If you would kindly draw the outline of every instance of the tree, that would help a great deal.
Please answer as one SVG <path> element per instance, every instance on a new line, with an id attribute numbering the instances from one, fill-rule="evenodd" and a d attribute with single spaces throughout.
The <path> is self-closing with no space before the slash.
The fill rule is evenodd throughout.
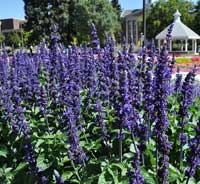
<path id="1" fill-rule="evenodd" d="M 117 11 L 112 7 L 111 3 L 107 0 L 52 0 L 24 0 L 25 6 L 25 13 L 27 21 L 25 28 L 26 31 L 31 31 L 30 42 L 39 42 L 44 38 L 49 40 L 51 33 L 51 27 L 55 24 L 57 24 L 59 29 L 59 33 L 61 37 L 61 41 L 65 44 L 72 44 L 74 37 L 78 38 L 78 42 L 80 43 L 88 40 L 88 34 L 90 34 L 90 27 L 92 22 L 96 24 L 101 39 L 102 41 L 106 31 L 107 33 L 113 34 L 120 31 L 120 23 L 117 15 Z"/>
<path id="2" fill-rule="evenodd" d="M 50 34 L 51 20 L 49 16 L 49 11 L 47 10 L 51 7 L 50 4 L 50 0 L 24 0 L 25 20 L 26 18 L 27 22 L 24 27 L 25 30 L 27 31 L 31 31 L 30 40 L 28 41 L 33 42 L 38 42 L 44 38 L 44 39 L 48 39 L 49 38 L 48 35 Z"/>
<path id="3" fill-rule="evenodd" d="M 167 26 L 173 21 L 173 15 L 176 11 L 178 9 L 182 15 L 181 20 L 187 25 L 192 28 L 194 28 L 194 14 L 191 13 L 191 10 L 194 9 L 194 5 L 193 3 L 186 0 L 162 0 L 155 2 L 152 6 L 148 14 L 147 21 L 147 38 L 151 39 L 152 38 L 153 38 Z"/>
<path id="4" fill-rule="evenodd" d="M 116 9 L 117 13 L 120 19 L 122 11 L 121 6 L 122 5 L 120 5 L 118 0 L 111 0 L 112 7 L 115 9 Z"/>
<path id="5" fill-rule="evenodd" d="M 200 21 L 198 21 L 196 20 L 200 20 L 200 0 L 197 2 L 197 4 L 195 8 L 195 19 L 196 21 L 194 21 L 194 29 L 200 36 Z"/>
<path id="6" fill-rule="evenodd" d="M 21 40 L 19 34 L 19 32 L 15 31 L 10 31 L 10 32 L 6 34 L 6 38 L 5 41 L 6 45 L 10 46 L 19 47 L 20 43 L 21 45 Z"/>
<path id="7" fill-rule="evenodd" d="M 64 43 L 68 42 L 67 41 L 67 35 L 66 31 L 68 26 L 69 17 L 68 12 L 68 0 L 61 0 L 63 1 L 57 0 L 24 0 L 25 17 L 27 20 L 27 22 L 24 27 L 26 31 L 31 31 L 30 41 L 32 42 L 36 42 L 36 43 L 42 40 L 42 39 L 46 39 L 49 40 L 51 36 L 51 30 L 52 26 L 56 24 L 59 28 L 59 32 Z"/>
<path id="8" fill-rule="evenodd" d="M 4 35 L 0 33 L 0 48 L 2 46 L 2 42 L 5 40 L 5 36 Z"/>
<path id="9" fill-rule="evenodd" d="M 121 25 L 116 12 L 109 2 L 108 0 L 80 0 L 76 7 L 75 16 L 76 17 L 75 22 L 75 28 L 79 42 L 81 42 L 85 40 L 88 40 L 88 35 L 90 35 L 91 29 L 91 25 L 93 22 L 96 26 L 101 43 L 105 42 L 104 41 L 105 35 L 107 33 L 113 36 L 114 36 L 115 33 L 120 32 L 121 32 Z"/>

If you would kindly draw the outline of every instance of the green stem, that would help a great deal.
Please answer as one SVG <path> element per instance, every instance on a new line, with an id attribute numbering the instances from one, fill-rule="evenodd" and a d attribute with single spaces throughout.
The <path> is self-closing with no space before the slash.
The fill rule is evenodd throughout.
<path id="1" fill-rule="evenodd" d="M 45 116 L 46 127 L 47 125 L 48 132 L 50 135 L 50 131 L 48 119 L 46 115 L 46 112 L 44 116 Z"/>
<path id="2" fill-rule="evenodd" d="M 132 132 L 132 139 L 135 151 L 137 152 L 135 153 L 138 153 L 137 146 L 136 146 L 134 134 Z"/>
<path id="3" fill-rule="evenodd" d="M 119 138 L 119 157 L 121 164 L 122 162 L 122 148 L 123 150 L 122 145 L 122 140 L 123 139 Z"/>
<path id="4" fill-rule="evenodd" d="M 83 131 L 84 139 L 85 139 L 87 144 L 89 144 L 89 142 L 87 138 L 85 132 L 85 128 Z M 92 150 L 91 151 L 90 150 L 91 154 L 96 161 L 97 159 L 97 158 L 94 154 Z"/>
<path id="5" fill-rule="evenodd" d="M 180 161 L 179 159 L 180 163 L 180 170 L 182 170 L 183 162 L 183 145 L 181 141 L 180 150 Z M 183 135 L 184 131 L 184 129 L 182 126 L 181 130 L 180 135 Z M 184 120 L 184 118 L 182 118 L 182 123 Z"/>
<path id="6" fill-rule="evenodd" d="M 190 177 L 188 177 L 186 183 L 187 184 L 189 183 Z"/>
<path id="7" fill-rule="evenodd" d="M 157 141 L 156 141 L 156 172 L 158 175 L 158 143 L 157 142 L 158 142 L 158 138 L 156 136 Z"/>
<path id="8" fill-rule="evenodd" d="M 81 181 L 81 179 L 79 174 L 77 168 L 76 168 L 74 163 L 72 159 L 71 162 L 71 163 L 76 175 L 78 180 L 79 180 L 80 183 Z"/>

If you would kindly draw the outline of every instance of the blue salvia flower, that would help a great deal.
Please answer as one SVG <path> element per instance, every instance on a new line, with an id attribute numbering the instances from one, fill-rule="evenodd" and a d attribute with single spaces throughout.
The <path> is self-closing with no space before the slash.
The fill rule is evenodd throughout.
<path id="1" fill-rule="evenodd" d="M 119 139 L 123 139 L 124 137 L 124 128 L 129 127 L 131 127 L 129 121 L 129 117 L 131 110 L 132 112 L 132 107 L 130 103 L 129 90 L 127 74 L 127 72 L 124 67 L 122 63 L 120 63 L 120 85 L 119 92 L 121 96 L 120 99 L 120 107 L 118 112 L 119 120 L 119 132 L 118 137 Z"/>
<path id="2" fill-rule="evenodd" d="M 184 134 L 185 125 L 189 122 L 187 122 L 188 115 L 189 117 L 188 109 L 191 104 L 192 104 L 193 100 L 193 92 L 195 77 L 196 67 L 194 67 L 194 69 L 190 72 L 187 75 L 183 83 L 181 93 L 181 103 L 179 108 L 178 115 L 180 119 L 179 120 L 178 126 L 180 127 L 179 142 L 180 140 L 180 166 L 182 166 L 182 160 L 184 156 L 183 149 L 184 144 L 187 142 L 187 136 L 188 135 Z"/>
<path id="3" fill-rule="evenodd" d="M 174 89 L 175 93 L 179 93 L 181 89 L 182 76 L 183 75 L 178 72 L 180 72 L 180 68 L 178 66 L 177 71 L 175 83 Z"/>
<path id="4" fill-rule="evenodd" d="M 23 108 L 20 106 L 19 105 L 15 111 L 15 112 L 18 116 L 16 118 L 16 122 L 11 122 L 11 125 L 16 132 L 17 130 L 17 133 L 18 135 L 23 134 L 25 140 L 25 144 L 24 148 L 26 152 L 25 159 L 28 162 L 31 169 L 33 173 L 36 178 L 40 183 L 45 184 L 49 181 L 48 180 L 45 176 L 43 176 L 39 173 L 39 169 L 37 166 L 37 160 L 35 152 L 32 145 L 31 144 L 31 139 L 30 141 L 31 135 L 31 133 L 30 128 L 26 121 L 25 122 L 24 112 Z"/>
<path id="5" fill-rule="evenodd" d="M 47 92 L 45 88 L 45 86 L 41 86 L 40 88 L 40 92 L 38 100 L 40 110 L 45 116 L 47 114 L 47 110 L 48 100 Z"/>
<path id="6" fill-rule="evenodd" d="M 151 135 L 151 123 L 153 114 L 154 106 L 154 100 L 153 82 L 153 75 L 151 70 L 147 70 L 144 74 L 143 80 L 143 102 L 144 115 L 143 117 L 145 122 L 146 122 L 148 129 L 147 127 L 148 132 L 147 133 L 147 137 L 150 137 Z"/>
<path id="7" fill-rule="evenodd" d="M 92 31 L 91 36 L 92 34 L 91 47 L 93 48 L 93 52 L 94 54 L 98 54 L 98 53 L 100 46 L 100 42 L 98 37 L 96 28 L 94 24 L 92 24 Z"/>
<path id="8" fill-rule="evenodd" d="M 106 67 L 105 64 L 101 61 L 99 61 L 99 68 L 97 72 L 98 77 L 97 84 L 98 92 L 97 90 L 96 97 L 97 97 L 103 102 L 103 106 L 108 105 L 109 103 L 109 91 L 110 83 L 109 74 L 107 74 L 108 70 L 108 66 L 106 71 Z"/>
<path id="9" fill-rule="evenodd" d="M 128 54 L 130 58 L 134 57 L 134 42 L 132 36 L 130 39 L 130 45 L 128 50 Z"/>
<path id="10" fill-rule="evenodd" d="M 188 73 L 183 83 L 181 93 L 181 103 L 178 114 L 183 120 L 186 117 L 188 117 L 188 109 L 191 104 L 192 104 L 193 100 L 192 93 L 193 93 L 195 77 L 196 68 L 195 68 L 190 72 Z M 179 123 L 179 126 L 184 126 L 184 121 L 183 121 Z"/>
<path id="11" fill-rule="evenodd" d="M 171 148 L 171 144 L 168 139 L 168 136 L 163 133 L 160 137 L 157 138 L 157 144 L 159 145 L 158 148 L 158 152 L 160 153 L 161 157 L 159 158 L 158 167 L 159 165 L 158 172 L 158 178 L 160 183 L 167 184 L 168 179 L 168 175 L 169 159 L 169 155 Z"/>
<path id="12" fill-rule="evenodd" d="M 154 131 L 156 138 L 156 148 L 157 152 L 156 154 L 156 158 L 158 165 L 158 167 L 156 166 L 159 183 L 166 184 L 167 182 L 168 175 L 169 157 L 169 153 L 171 148 L 171 144 L 168 139 L 166 132 L 168 128 L 167 106 L 167 98 L 169 94 L 169 87 L 171 76 L 171 69 L 169 65 L 168 51 L 167 50 L 166 45 L 164 45 L 160 53 L 160 55 L 158 59 L 158 63 L 155 70 L 154 87 L 155 94 L 154 95 L 154 106 L 155 124 Z M 160 156 L 158 162 L 158 152 Z"/>
<path id="13" fill-rule="evenodd" d="M 58 34 L 58 27 L 55 23 L 52 27 L 52 32 L 51 39 L 53 42 L 57 42 L 61 39 L 60 38 Z"/>
<path id="14" fill-rule="evenodd" d="M 127 55 L 127 46 L 126 39 L 127 38 L 123 37 L 122 44 L 122 51 L 121 52 L 124 57 L 128 56 Z"/>
<path id="15" fill-rule="evenodd" d="M 190 140 L 189 142 L 190 152 L 188 156 L 188 159 L 187 160 L 190 165 L 190 167 L 186 169 L 185 174 L 185 175 L 187 178 L 186 184 L 188 184 L 189 180 L 192 176 L 194 176 L 195 173 L 198 165 L 199 165 L 200 161 L 200 119 L 198 123 L 197 122 L 197 127 L 195 129 L 195 133 L 196 133 L 195 137 Z"/>
<path id="16" fill-rule="evenodd" d="M 64 116 L 65 120 L 64 120 L 67 127 L 68 141 L 70 146 L 68 152 L 69 158 L 75 162 L 75 163 L 80 164 L 84 164 L 86 160 L 86 156 L 82 148 L 80 147 L 79 142 L 78 128 L 76 124 L 76 121 L 75 116 L 72 110 L 72 108 L 69 108 L 66 112 L 65 110 Z"/>
<path id="17" fill-rule="evenodd" d="M 112 61 L 114 58 L 115 44 L 115 43 L 112 37 L 110 37 L 107 33 L 106 38 L 106 44 L 104 48 L 104 49 L 106 53 L 104 54 L 108 57 L 109 61 Z"/>
<path id="18" fill-rule="evenodd" d="M 8 75 L 9 71 L 8 64 L 8 60 L 7 53 L 5 49 L 3 49 L 2 57 L 1 55 L 0 58 L 0 82 L 1 86 L 6 86 L 8 82 Z"/>
<path id="19" fill-rule="evenodd" d="M 101 129 L 101 132 L 103 140 L 107 142 L 109 137 L 107 129 L 105 122 L 105 115 L 103 111 L 103 108 L 100 101 L 98 99 L 95 105 L 95 109 L 97 112 L 98 113 L 95 119 L 96 122 Z"/>
<path id="20" fill-rule="evenodd" d="M 170 42 L 172 38 L 172 33 L 174 25 L 174 23 L 173 23 L 169 26 L 168 31 L 166 37 L 167 45 L 166 49 L 167 48 L 168 51 L 170 48 Z"/>
<path id="21" fill-rule="evenodd" d="M 129 170 L 128 169 L 127 175 L 129 179 L 129 184 L 143 184 L 145 182 L 144 179 L 141 174 L 140 169 L 140 155 L 139 153 L 135 153 L 135 154 L 132 164 L 133 171 Z"/>

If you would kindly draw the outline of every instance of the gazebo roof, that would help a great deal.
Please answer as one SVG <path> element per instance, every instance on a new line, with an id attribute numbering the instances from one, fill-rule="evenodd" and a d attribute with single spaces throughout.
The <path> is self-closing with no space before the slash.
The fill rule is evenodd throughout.
<path id="1" fill-rule="evenodd" d="M 182 22 L 180 18 L 181 15 L 179 11 L 177 10 L 175 14 L 174 15 L 174 25 L 172 33 L 172 39 L 175 40 L 186 40 L 191 39 L 195 40 L 196 39 L 200 39 L 200 36 L 197 34 L 184 24 Z M 168 31 L 169 26 L 166 28 L 156 36 L 156 39 L 161 40 L 162 40 L 166 39 L 166 35 Z"/>

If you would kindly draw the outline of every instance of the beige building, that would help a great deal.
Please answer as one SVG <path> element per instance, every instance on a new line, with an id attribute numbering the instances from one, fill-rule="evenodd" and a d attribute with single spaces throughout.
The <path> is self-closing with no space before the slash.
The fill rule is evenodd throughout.
<path id="1" fill-rule="evenodd" d="M 9 32 L 13 30 L 18 30 L 22 29 L 22 26 L 26 21 L 22 19 L 10 18 L 6 19 L 0 19 L 0 32 L 5 33 Z"/>
<path id="2" fill-rule="evenodd" d="M 142 32 L 142 28 L 143 10 L 141 9 L 136 9 L 132 10 L 125 10 L 122 15 L 123 21 L 124 19 L 124 31 L 126 38 L 127 42 L 131 37 L 135 40 L 133 41 L 137 44 L 139 40 L 140 42 Z M 146 0 L 146 8 L 149 9 L 151 5 L 154 1 L 152 0 Z"/>
<path id="3" fill-rule="evenodd" d="M 124 24 L 126 40 L 127 41 L 131 38 L 133 38 L 136 44 L 140 38 L 141 30 L 142 13 L 142 10 L 140 9 L 136 9 L 134 10 L 128 10 L 124 11 L 123 15 L 122 13 L 122 17 L 124 20 Z"/>

